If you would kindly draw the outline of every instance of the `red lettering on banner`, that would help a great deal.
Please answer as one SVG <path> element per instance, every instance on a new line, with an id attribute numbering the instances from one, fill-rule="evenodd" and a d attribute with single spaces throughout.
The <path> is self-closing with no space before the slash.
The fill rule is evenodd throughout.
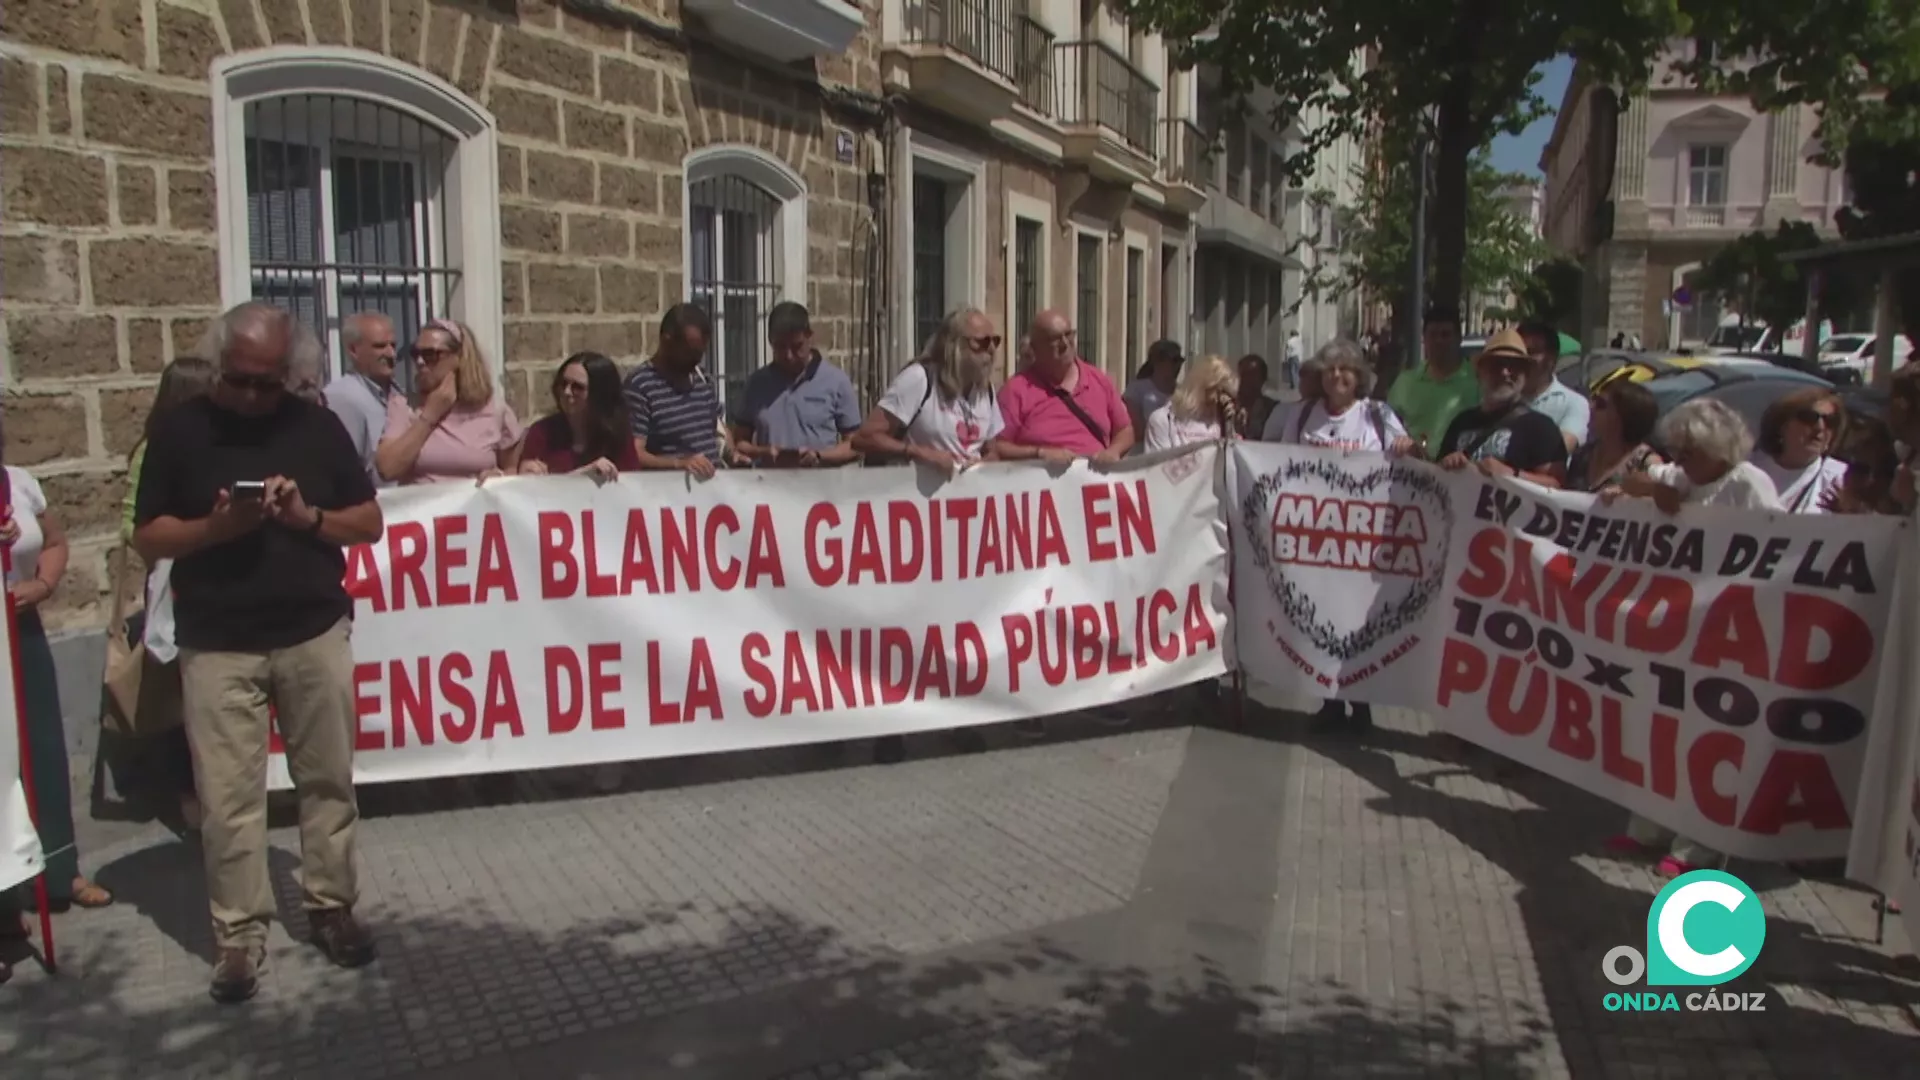
<path id="1" fill-rule="evenodd" d="M 1740 826 L 1743 830 L 1765 835 L 1776 835 L 1786 826 L 1804 823 L 1821 830 L 1842 830 L 1850 828 L 1851 822 L 1844 799 L 1826 757 L 1821 754 L 1790 750 L 1776 750 L 1756 786 Z"/>
<path id="2" fill-rule="evenodd" d="M 1703 816 L 1713 823 L 1728 827 L 1735 826 L 1738 806 L 1737 798 L 1723 793 L 1714 785 L 1721 764 L 1731 764 L 1737 776 L 1745 757 L 1745 742 L 1739 735 L 1726 731 L 1709 731 L 1693 740 L 1686 752 L 1687 777 L 1695 805 Z"/>
<path id="3" fill-rule="evenodd" d="M 627 513 L 619 560 L 604 560 L 592 510 L 580 510 L 577 515 L 555 511 L 540 512 L 536 519 L 541 569 L 541 594 L 544 599 L 625 596 L 640 592 L 652 595 L 785 585 L 770 506 L 759 504 L 753 508 L 745 560 L 731 550 L 744 527 L 737 512 L 724 504 L 701 513 L 694 507 L 631 508 Z M 654 532 L 659 534 L 659 556 L 655 557 Z"/>
<path id="4" fill-rule="evenodd" d="M 1029 613 L 1011 613 L 1001 618 L 1002 641 L 1008 657 L 1008 691 L 1020 692 L 1023 667 L 1033 662 L 1044 685 L 1061 686 L 1071 675 L 1077 680 L 1146 666 L 1148 655 L 1168 664 L 1218 647 L 1218 639 L 1199 583 L 1189 587 L 1184 603 L 1165 588 L 1135 599 L 1133 641 L 1127 642 L 1115 602 L 1056 606 Z"/>
<path id="5" fill-rule="evenodd" d="M 1652 719 L 1649 756 L 1651 765 L 1651 777 L 1650 790 L 1663 798 L 1674 799 L 1678 790 L 1678 771 L 1677 767 L 1680 723 L 1679 718 L 1667 713 L 1655 712 Z"/>
<path id="6" fill-rule="evenodd" d="M 387 525 L 382 541 L 388 552 L 384 572 L 370 544 L 348 549 L 344 585 L 349 595 L 367 602 L 373 612 L 453 607 L 519 599 L 503 530 L 498 514 L 480 515 L 479 559 L 470 579 L 461 572 L 468 564 L 469 515 L 455 514 L 419 521 L 398 521 Z"/>
<path id="7" fill-rule="evenodd" d="M 849 516 L 833 503 L 817 502 L 806 513 L 804 528 L 805 561 L 809 577 L 818 587 L 975 579 L 1070 563 L 1052 492 L 1040 491 L 981 497 L 855 503 Z"/>
<path id="8" fill-rule="evenodd" d="M 503 727 L 515 738 L 524 734 L 511 668 L 504 649 L 487 653 L 484 692 L 476 698 L 474 660 L 461 652 L 354 665 L 353 686 L 357 723 L 356 750 L 402 749 L 411 742 L 428 747 L 440 739 L 453 744 L 493 739 Z M 367 729 L 364 721 L 385 711 L 388 732 Z"/>
<path id="9" fill-rule="evenodd" d="M 1780 658 L 1773 675 L 1773 682 L 1801 691 L 1821 691 L 1845 685 L 1859 676 L 1871 661 L 1875 651 L 1875 636 L 1865 620 L 1854 610 L 1819 595 L 1791 592 L 1786 595 L 1783 619 L 1784 638 Z M 1816 631 L 1826 639 L 1825 656 L 1815 660 L 1814 656 Z"/>
<path id="10" fill-rule="evenodd" d="M 623 728 L 626 722 L 625 710 L 608 701 L 621 693 L 621 676 L 618 669 L 622 656 L 622 646 L 616 643 L 597 643 L 586 646 L 584 663 L 579 652 L 568 646 L 550 646 L 544 650 L 545 679 L 549 734 L 571 734 L 585 717 L 594 731 Z"/>
<path id="11" fill-rule="evenodd" d="M 1137 553 L 1152 554 L 1157 550 L 1157 541 L 1151 517 L 1151 506 L 1146 481 L 1142 478 L 1130 484 L 1088 484 L 1081 489 L 1087 549 L 1090 561 L 1099 562 L 1132 557 Z M 1109 529 L 1116 529 L 1117 535 L 1109 536 Z"/>
<path id="12" fill-rule="evenodd" d="M 704 710 L 712 720 L 725 719 L 708 643 L 703 637 L 694 637 L 690 644 L 690 655 L 681 698 L 675 701 L 664 696 L 666 681 L 661 646 L 658 641 L 647 641 L 645 650 L 648 675 L 649 699 L 649 723 L 654 726 L 693 722 Z"/>

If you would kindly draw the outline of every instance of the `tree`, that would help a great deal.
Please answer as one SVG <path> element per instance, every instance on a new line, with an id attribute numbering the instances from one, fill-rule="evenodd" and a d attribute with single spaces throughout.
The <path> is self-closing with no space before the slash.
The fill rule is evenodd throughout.
<path id="1" fill-rule="evenodd" d="M 1522 319 L 1539 321 L 1562 329 L 1579 325 L 1585 282 L 1585 272 L 1578 263 L 1563 257 L 1554 257 L 1537 264 L 1515 291 L 1519 304 L 1518 316 Z"/>
<path id="2" fill-rule="evenodd" d="M 1622 0 L 1567 4 L 1544 0 L 1355 0 L 1337 5 L 1315 0 L 1119 0 L 1131 17 L 1177 43 L 1179 63 L 1216 67 L 1229 94 L 1238 95 L 1253 87 L 1267 87 L 1279 100 L 1277 121 L 1299 120 L 1303 138 L 1287 167 L 1302 176 L 1317 153 L 1344 136 L 1371 136 L 1381 131 L 1425 134 L 1433 143 L 1433 187 L 1428 216 L 1432 249 L 1431 293 L 1436 301 L 1457 304 L 1466 298 L 1473 157 L 1499 133 L 1517 133 L 1546 106 L 1536 91 L 1541 64 L 1567 53 L 1579 59 L 1603 82 L 1639 85 L 1649 77 L 1652 60 L 1667 40 L 1683 30 L 1684 20 L 1672 4 Z"/>
<path id="3" fill-rule="evenodd" d="M 1849 241 L 1920 232 L 1920 137 L 1868 134 L 1851 138 L 1844 160 L 1852 194 L 1850 205 L 1839 212 L 1836 220 L 1842 236 Z M 1920 346 L 1920 269 L 1911 268 L 1895 273 L 1895 305 L 1902 330 Z"/>
<path id="4" fill-rule="evenodd" d="M 1781 222 L 1773 233 L 1758 230 L 1744 234 L 1720 249 L 1704 264 L 1693 279 L 1696 293 L 1719 296 L 1726 305 L 1774 331 L 1773 340 L 1777 350 L 1793 325 L 1806 317 L 1807 283 L 1798 266 L 1783 256 L 1819 246 L 1823 241 L 1812 225 L 1804 221 Z M 1832 319 L 1843 324 L 1863 306 L 1864 294 L 1857 275 L 1841 272 L 1826 275 L 1818 313 L 1821 320 Z"/>
<path id="5" fill-rule="evenodd" d="M 1413 174 L 1405 145 L 1387 151 L 1388 168 L 1358 170 L 1358 199 L 1343 212 L 1341 256 L 1330 271 L 1318 271 L 1304 282 L 1301 297 L 1343 295 L 1359 289 L 1396 296 L 1411 278 L 1412 234 L 1415 195 Z M 1545 252 L 1531 225 L 1504 196 L 1526 177 L 1501 173 L 1483 152 L 1471 158 L 1467 180 L 1467 243 L 1459 282 L 1464 295 L 1516 291 Z M 1331 192 L 1312 191 L 1307 198 L 1322 203 L 1331 202 Z"/>

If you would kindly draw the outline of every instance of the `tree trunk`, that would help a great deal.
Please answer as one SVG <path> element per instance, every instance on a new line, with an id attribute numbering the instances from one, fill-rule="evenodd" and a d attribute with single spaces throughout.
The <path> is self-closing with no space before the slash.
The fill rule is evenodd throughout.
<path id="1" fill-rule="evenodd" d="M 1432 256 L 1427 273 L 1429 303 L 1462 312 L 1465 300 L 1465 260 L 1468 247 L 1468 182 L 1469 166 L 1475 143 L 1471 113 L 1472 75 L 1464 73 L 1456 77 L 1438 107 L 1433 161 L 1434 175 L 1428 217 Z"/>

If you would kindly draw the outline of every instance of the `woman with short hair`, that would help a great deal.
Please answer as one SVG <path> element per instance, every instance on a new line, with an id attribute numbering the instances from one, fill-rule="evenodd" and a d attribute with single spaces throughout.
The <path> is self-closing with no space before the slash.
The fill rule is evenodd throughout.
<path id="1" fill-rule="evenodd" d="M 1838 395 L 1825 387 L 1810 387 L 1787 394 L 1773 403 L 1763 414 L 1752 462 L 1772 480 L 1784 510 L 1791 513 L 1823 514 L 1831 512 L 1847 478 L 1847 464 L 1832 454 L 1847 434 L 1847 413 Z"/>
<path id="2" fill-rule="evenodd" d="M 1241 412 L 1236 400 L 1239 390 L 1239 378 L 1233 367 L 1222 356 L 1213 355 L 1188 361 L 1169 400 L 1145 417 L 1144 453 L 1153 453 L 1199 442 L 1208 442 L 1232 435 Z"/>
<path id="3" fill-rule="evenodd" d="M 1664 513 L 1677 513 L 1684 504 L 1775 511 L 1782 509 L 1774 484 L 1764 471 L 1748 460 L 1753 441 L 1742 418 L 1725 404 L 1711 399 L 1695 399 L 1678 406 L 1659 424 L 1660 438 L 1674 461 L 1652 465 L 1600 490 L 1601 501 L 1610 503 L 1624 495 L 1650 498 Z M 1666 878 L 1724 863 L 1724 855 L 1637 815 L 1631 815 L 1625 832 L 1607 840 L 1608 849 L 1625 854 L 1660 854 L 1659 871 Z"/>
<path id="4" fill-rule="evenodd" d="M 1397 415 L 1383 402 L 1369 399 L 1375 376 L 1364 350 L 1355 342 L 1340 337 L 1322 346 L 1307 366 L 1317 370 L 1318 394 L 1277 411 L 1268 426 L 1265 440 L 1358 452 L 1407 453 L 1414 445 Z"/>

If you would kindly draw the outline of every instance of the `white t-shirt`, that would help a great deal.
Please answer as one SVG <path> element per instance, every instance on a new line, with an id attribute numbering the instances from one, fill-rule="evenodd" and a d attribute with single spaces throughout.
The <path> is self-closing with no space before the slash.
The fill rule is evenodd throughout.
<path id="1" fill-rule="evenodd" d="M 1749 460 L 1769 477 L 1776 489 L 1782 508 L 1793 513 L 1823 514 L 1828 512 L 1822 504 L 1825 497 L 1830 491 L 1838 490 L 1847 478 L 1848 466 L 1843 462 L 1824 455 L 1799 469 L 1789 469 L 1782 466 L 1770 455 L 1762 451 L 1754 451 Z"/>
<path id="2" fill-rule="evenodd" d="M 1394 440 L 1407 436 L 1404 426 L 1392 410 L 1380 402 L 1368 399 L 1356 401 L 1337 417 L 1329 415 L 1323 401 L 1296 402 L 1275 411 L 1269 418 L 1262 440 L 1355 451 L 1385 452 Z"/>
<path id="3" fill-rule="evenodd" d="M 1175 415 L 1170 403 L 1151 412 L 1146 418 L 1144 442 L 1144 453 L 1150 454 L 1195 443 L 1215 441 L 1221 437 L 1218 425 L 1209 421 L 1189 419 Z"/>
<path id="4" fill-rule="evenodd" d="M 1712 484 L 1696 488 L 1677 464 L 1660 463 L 1648 466 L 1647 473 L 1652 480 L 1679 490 L 1687 503 L 1706 506 L 1778 511 L 1782 508 L 1776 488 L 1767 474 L 1749 462 L 1740 462 Z"/>
<path id="5" fill-rule="evenodd" d="M 1588 438 L 1591 416 L 1591 405 L 1587 398 L 1568 388 L 1556 378 L 1537 396 L 1528 401 L 1529 408 L 1553 420 L 1565 436 L 1571 438 L 1575 447 L 1584 445 Z"/>
<path id="6" fill-rule="evenodd" d="M 994 396 L 987 387 L 978 388 L 967 400 L 943 401 L 937 387 L 930 387 L 926 365 L 915 362 L 901 371 L 878 402 L 879 407 L 906 427 L 903 440 L 910 446 L 929 447 L 971 458 L 982 457 L 986 443 L 999 435 L 1004 428 L 1004 420 Z"/>
<path id="7" fill-rule="evenodd" d="M 19 530 L 19 536 L 11 548 L 12 564 L 6 581 L 11 584 L 32 580 L 37 575 L 38 561 L 44 545 L 44 533 L 38 517 L 46 512 L 48 504 L 42 488 L 34 477 L 23 469 L 7 466 L 6 470 L 11 490 L 11 515 Z"/>

